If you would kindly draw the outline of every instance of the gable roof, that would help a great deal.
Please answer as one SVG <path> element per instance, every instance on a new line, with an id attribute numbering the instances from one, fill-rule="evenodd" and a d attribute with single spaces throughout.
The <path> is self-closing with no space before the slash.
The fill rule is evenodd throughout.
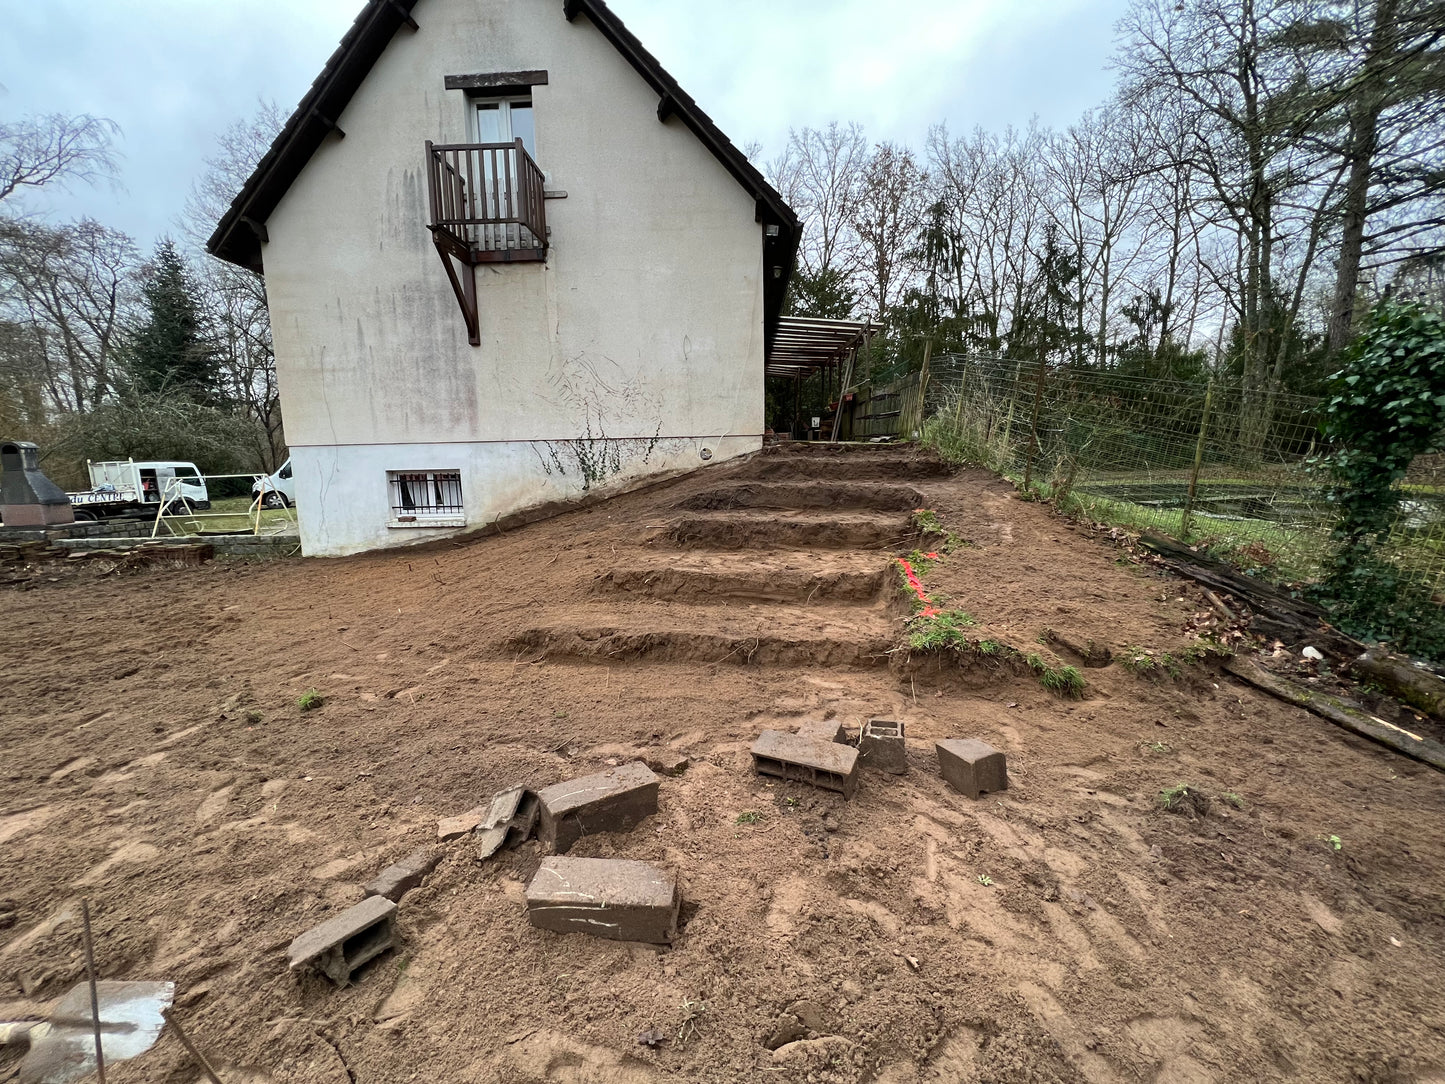
<path id="1" fill-rule="evenodd" d="M 207 243 L 207 250 L 219 258 L 259 272 L 267 219 L 325 138 L 336 128 L 336 120 L 402 25 L 424 34 L 410 14 L 418 0 L 369 0 L 220 221 Z M 755 200 L 756 219 L 763 224 L 765 337 L 771 345 L 801 234 L 800 222 L 790 206 L 602 0 L 562 0 L 562 16 L 571 21 L 584 14 L 659 96 L 658 120 L 676 117 L 683 122 Z"/>

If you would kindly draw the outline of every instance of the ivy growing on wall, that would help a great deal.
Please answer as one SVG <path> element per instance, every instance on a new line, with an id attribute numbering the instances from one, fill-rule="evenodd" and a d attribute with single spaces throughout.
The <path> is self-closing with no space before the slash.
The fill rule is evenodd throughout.
<path id="1" fill-rule="evenodd" d="M 1416 456 L 1445 450 L 1445 315 L 1416 303 L 1387 301 L 1378 306 L 1330 382 L 1332 394 L 1326 405 L 1323 429 L 1335 447 L 1325 461 L 1335 483 L 1330 497 L 1339 510 L 1333 535 L 1338 547 L 1321 594 L 1343 626 L 1356 634 L 1393 640 L 1404 648 L 1438 656 L 1445 652 L 1445 616 L 1424 590 L 1414 585 L 1378 551 L 1399 515 L 1400 483 Z"/>

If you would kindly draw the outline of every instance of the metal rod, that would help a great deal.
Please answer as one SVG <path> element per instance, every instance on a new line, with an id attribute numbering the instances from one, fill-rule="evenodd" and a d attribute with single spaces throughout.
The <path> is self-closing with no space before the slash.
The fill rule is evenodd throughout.
<path id="1" fill-rule="evenodd" d="M 170 1009 L 162 1009 L 163 1018 L 174 1028 L 178 1039 L 198 1064 L 212 1084 L 222 1084 L 211 1065 L 201 1052 L 195 1047 Z"/>
<path id="2" fill-rule="evenodd" d="M 104 1063 L 97 985 L 88 899 L 82 899 L 82 907 L 84 946 L 91 1004 L 95 1051 L 99 1084 L 105 1084 L 106 1077 Z"/>

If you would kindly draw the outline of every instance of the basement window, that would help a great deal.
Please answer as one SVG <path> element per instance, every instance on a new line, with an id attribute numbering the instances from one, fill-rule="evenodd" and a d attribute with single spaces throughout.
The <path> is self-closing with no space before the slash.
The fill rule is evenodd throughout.
<path id="1" fill-rule="evenodd" d="M 387 475 L 391 512 L 390 528 L 451 527 L 466 525 L 460 471 L 389 471 Z"/>

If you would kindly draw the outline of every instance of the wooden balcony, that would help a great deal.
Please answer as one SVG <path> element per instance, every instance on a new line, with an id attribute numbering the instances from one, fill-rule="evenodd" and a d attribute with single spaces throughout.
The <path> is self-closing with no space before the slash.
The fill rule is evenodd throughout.
<path id="1" fill-rule="evenodd" d="M 426 144 L 430 202 L 429 228 L 437 239 L 448 244 L 463 261 L 472 263 L 544 260 L 547 248 L 543 174 L 518 138 L 514 143 L 476 144 Z"/>
<path id="2" fill-rule="evenodd" d="M 475 284 L 475 266 L 484 263 L 545 261 L 548 247 L 543 174 L 519 139 L 511 143 L 465 144 L 425 144 L 430 210 L 428 225 L 467 323 L 470 343 L 480 343 Z"/>

